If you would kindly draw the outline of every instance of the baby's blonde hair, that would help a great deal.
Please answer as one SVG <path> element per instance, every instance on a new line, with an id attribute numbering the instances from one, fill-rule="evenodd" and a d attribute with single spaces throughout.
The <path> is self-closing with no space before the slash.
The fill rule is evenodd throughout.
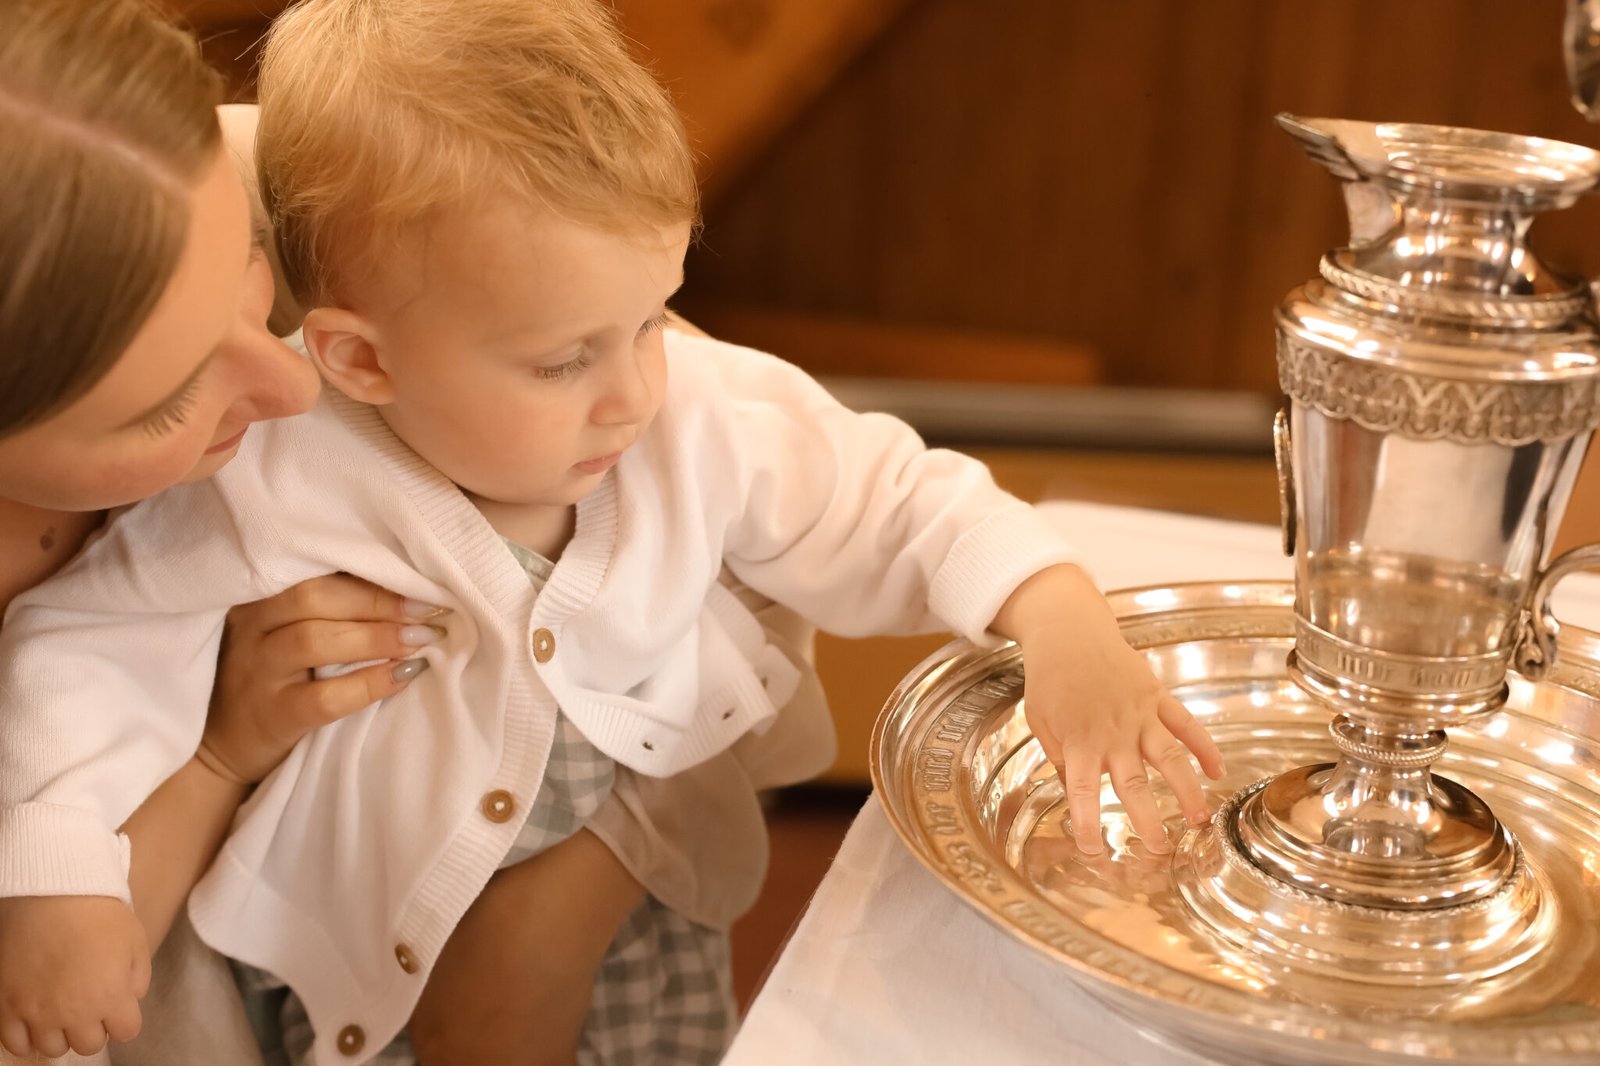
<path id="1" fill-rule="evenodd" d="M 696 220 L 698 205 L 692 158 L 680 119 L 664 89 L 629 54 L 609 6 L 594 0 L 306 0 L 277 19 L 263 55 L 259 87 L 261 113 L 257 144 L 263 195 L 276 230 L 288 284 L 305 303 L 332 303 L 343 287 L 381 262 L 389 244 L 408 224 L 444 209 L 467 206 L 487 192 L 511 195 L 575 221 L 620 233 Z"/>

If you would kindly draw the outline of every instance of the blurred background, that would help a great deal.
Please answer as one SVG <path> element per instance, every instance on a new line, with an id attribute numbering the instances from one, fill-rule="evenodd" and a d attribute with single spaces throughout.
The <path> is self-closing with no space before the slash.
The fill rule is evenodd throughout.
<path id="1" fill-rule="evenodd" d="M 1338 185 L 1273 125 L 1275 113 L 1475 126 L 1600 145 L 1600 134 L 1568 105 L 1558 0 L 1344 0 L 1320 3 L 1220 0 L 615 0 L 639 53 L 676 95 L 700 157 L 705 194 L 705 233 L 690 254 L 678 311 L 716 336 L 768 349 L 814 372 L 848 404 L 905 415 L 933 442 L 962 448 L 988 461 L 1002 484 L 1029 499 L 1076 498 L 1275 523 L 1278 509 L 1268 427 L 1277 402 L 1272 309 L 1347 233 Z M 823 636 L 817 654 L 840 727 L 841 759 L 820 790 L 784 798 L 774 809 L 774 878 L 735 965 L 747 994 L 864 794 L 869 726 L 895 682 L 942 639 L 842 642 Z M 271 17 L 288 5 L 276 0 L 166 0 L 248 101 L 253 48 Z M 1600 206 L 1590 200 L 1535 227 L 1535 245 L 1549 263 L 1574 272 L 1600 275 Z M 1600 536 L 1600 475 L 1590 466 L 1562 533 L 1563 545 Z"/>

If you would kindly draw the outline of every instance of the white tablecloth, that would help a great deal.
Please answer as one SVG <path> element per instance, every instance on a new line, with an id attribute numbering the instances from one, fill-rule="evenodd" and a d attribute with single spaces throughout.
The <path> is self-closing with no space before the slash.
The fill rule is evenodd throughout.
<path id="1" fill-rule="evenodd" d="M 1002 932 L 944 887 L 902 844 L 875 798 L 868 800 L 751 1009 L 725 1062 L 729 1066 L 869 1066 L 1050 1063 L 1054 1066 L 1200 1066 L 1209 1060 L 1152 1042 L 1089 996 L 1063 968 Z M 1293 577 L 1276 528 L 1097 505 L 1059 503 L 1041 506 L 1070 533 L 1103 589 L 1185 581 Z M 1560 618 L 1594 628 L 1600 621 L 1600 578 L 1579 574 L 1560 585 L 1555 604 Z"/>

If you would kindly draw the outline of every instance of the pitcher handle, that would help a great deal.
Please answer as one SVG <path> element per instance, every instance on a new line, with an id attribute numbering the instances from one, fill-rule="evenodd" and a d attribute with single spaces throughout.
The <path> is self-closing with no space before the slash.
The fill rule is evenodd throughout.
<path id="1" fill-rule="evenodd" d="M 1521 620 L 1521 628 L 1513 654 L 1513 667 L 1523 676 L 1534 681 L 1543 680 L 1555 665 L 1557 654 L 1556 648 L 1560 625 L 1549 605 L 1549 599 L 1558 581 L 1576 571 L 1600 567 L 1600 544 L 1589 544 L 1569 550 L 1547 564 L 1537 577 Z"/>

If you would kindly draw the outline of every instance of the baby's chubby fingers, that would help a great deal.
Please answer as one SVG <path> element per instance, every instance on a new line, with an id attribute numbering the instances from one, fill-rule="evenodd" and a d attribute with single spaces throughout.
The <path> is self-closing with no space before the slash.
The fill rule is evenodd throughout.
<path id="1" fill-rule="evenodd" d="M 1226 771 L 1219 747 L 1206 729 L 1179 700 L 1166 693 L 1160 701 L 1157 710 L 1158 719 L 1170 734 L 1197 758 L 1203 771 L 1213 780 L 1219 780 Z"/>
<path id="2" fill-rule="evenodd" d="M 1190 760 L 1189 752 L 1159 723 L 1151 723 L 1145 728 L 1141 741 L 1141 749 L 1147 762 L 1162 775 L 1190 825 L 1201 826 L 1209 823 L 1210 813 L 1201 781 Z"/>
<path id="3" fill-rule="evenodd" d="M 63 1030 L 46 1026 L 30 1024 L 27 1029 L 29 1043 L 34 1052 L 48 1059 L 61 1057 L 67 1054 L 69 1045 Z"/>
<path id="4" fill-rule="evenodd" d="M 1137 751 L 1120 750 L 1111 753 L 1108 760 L 1111 785 L 1122 803 L 1134 830 L 1151 853 L 1164 854 L 1171 850 L 1155 797 L 1150 786 L 1144 762 Z"/>
<path id="5" fill-rule="evenodd" d="M 1038 712 L 1044 701 L 1028 697 L 1024 702 L 1024 710 L 1032 732 L 1046 758 L 1055 769 L 1062 785 L 1068 808 L 1069 829 L 1080 852 L 1085 855 L 1101 855 L 1105 850 L 1100 828 L 1100 795 L 1104 743 L 1082 731 L 1066 742 L 1057 734 L 1052 715 Z"/>
<path id="6" fill-rule="evenodd" d="M 1098 750 L 1091 753 L 1070 747 L 1063 752 L 1063 761 L 1058 765 L 1068 806 L 1069 826 L 1075 843 L 1082 854 L 1091 856 L 1102 854 L 1105 850 L 1101 831 L 1100 806 L 1102 758 Z"/>
<path id="7" fill-rule="evenodd" d="M 119 1043 L 124 1043 L 132 1040 L 139 1035 L 142 1028 L 142 1015 L 138 1002 L 131 999 L 108 1012 L 103 1024 L 106 1033 L 110 1039 Z"/>
<path id="8" fill-rule="evenodd" d="M 11 1016 L 0 1016 L 0 1047 L 12 1055 L 21 1058 L 31 1057 L 34 1053 L 27 1026 L 18 1018 Z"/>
<path id="9" fill-rule="evenodd" d="M 68 1027 L 64 1032 L 64 1037 L 71 1051 L 82 1056 L 94 1055 L 106 1046 L 107 1031 L 103 1024 L 96 1022 L 81 1022 Z"/>

